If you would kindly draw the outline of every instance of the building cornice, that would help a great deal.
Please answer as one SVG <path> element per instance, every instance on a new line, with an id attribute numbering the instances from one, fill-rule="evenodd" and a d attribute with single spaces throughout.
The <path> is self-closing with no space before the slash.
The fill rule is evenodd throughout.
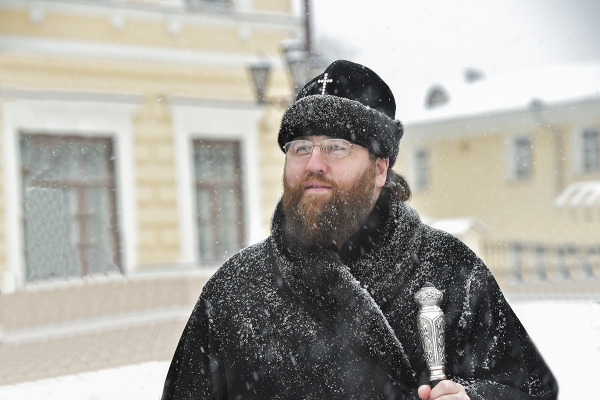
<path id="1" fill-rule="evenodd" d="M 121 61 L 193 65 L 209 67 L 225 67 L 246 68 L 251 63 L 257 61 L 257 56 L 253 54 L 217 52 L 211 51 L 197 51 L 179 50 L 150 46 L 140 46 L 109 43 L 101 43 L 85 41 L 46 39 L 4 35 L 0 35 L 0 54 L 34 54 L 48 56 L 53 58 L 60 57 L 70 57 L 86 59 L 114 60 Z M 265 57 L 274 69 L 283 69 L 283 63 L 280 57 Z"/>
<path id="2" fill-rule="evenodd" d="M 298 15 L 269 12 L 259 12 L 248 10 L 240 10 L 220 8 L 212 6 L 199 6 L 191 7 L 128 2 L 124 1 L 98 1 L 93 3 L 84 1 L 68 0 L 55 0 L 51 1 L 37 0 L 2 0 L 0 8 L 33 11 L 50 12 L 60 14 L 87 14 L 93 16 L 100 16 L 113 17 L 117 15 L 122 18 L 129 18 L 136 19 L 176 21 L 188 24 L 195 24 L 236 25 L 243 24 L 251 28 L 264 28 L 293 30 L 300 29 L 303 25 L 303 21 Z"/>
<path id="3" fill-rule="evenodd" d="M 144 95 L 139 93 L 130 93 L 108 92 L 92 91 L 60 90 L 28 89 L 2 85 L 0 84 L 0 99 L 39 100 L 47 101 L 46 100 L 78 102 L 88 101 L 89 102 L 111 103 L 122 104 L 141 104 L 144 99 Z"/>

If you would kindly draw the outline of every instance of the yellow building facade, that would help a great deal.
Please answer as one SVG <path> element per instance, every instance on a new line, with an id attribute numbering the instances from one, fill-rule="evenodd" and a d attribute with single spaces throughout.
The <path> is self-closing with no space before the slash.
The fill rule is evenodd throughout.
<path id="1" fill-rule="evenodd" d="M 292 91 L 281 50 L 284 42 L 301 38 L 304 20 L 293 10 L 291 1 L 244 0 L 136 1 L 42 1 L 9 0 L 0 2 L 0 141 L 1 145 L 0 264 L 0 385 L 138 362 L 169 359 L 186 320 L 203 284 L 224 258 L 268 235 L 270 215 L 280 195 L 283 155 L 275 145 L 279 122 Z M 266 60 L 272 66 L 266 98 L 280 100 L 258 105 L 248 65 Z M 96 346 L 99 337 L 110 338 L 103 346 Z"/>
<path id="2" fill-rule="evenodd" d="M 524 86 L 517 76 L 510 81 L 490 79 L 468 85 L 459 93 L 448 92 L 448 103 L 428 109 L 406 123 L 398 170 L 406 173 L 413 188 L 413 206 L 429 220 L 450 219 L 458 220 L 475 219 L 486 227 L 474 249 L 491 268 L 503 287 L 510 291 L 555 292 L 559 298 L 563 288 L 572 295 L 597 296 L 600 286 L 600 144 L 600 98 L 594 90 L 594 81 L 579 85 L 575 66 L 567 75 L 560 68 L 549 75 L 530 73 Z M 600 69 L 597 65 L 584 68 L 580 78 L 586 79 Z M 551 91 L 539 89 L 557 86 L 557 81 L 570 88 Z"/>
<path id="3" fill-rule="evenodd" d="M 298 36 L 301 24 L 287 2 L 248 1 L 244 2 L 145 3 L 139 2 L 96 3 L 7 1 L 0 10 L 0 82 L 1 86 L 5 183 L 10 180 L 10 187 L 5 187 L 5 212 L 11 216 L 5 223 L 5 237 L 14 242 L 6 245 L 2 264 L 4 290 L 24 284 L 19 222 L 22 217 L 18 147 L 20 134 L 98 136 L 110 138 L 114 143 L 114 171 L 117 217 L 123 271 L 132 271 L 141 265 L 198 262 L 197 231 L 185 219 L 194 219 L 192 184 L 190 148 L 193 140 L 229 140 L 240 144 L 239 160 L 244 189 L 242 195 L 244 222 L 242 244 L 251 243 L 266 235 L 261 203 L 274 203 L 268 182 L 265 195 L 259 172 L 269 168 L 270 157 L 261 157 L 263 136 L 273 136 L 277 129 L 268 110 L 255 104 L 248 68 L 249 64 L 260 57 L 270 59 L 275 66 L 267 96 L 287 99 L 290 91 L 280 52 L 282 42 Z"/>

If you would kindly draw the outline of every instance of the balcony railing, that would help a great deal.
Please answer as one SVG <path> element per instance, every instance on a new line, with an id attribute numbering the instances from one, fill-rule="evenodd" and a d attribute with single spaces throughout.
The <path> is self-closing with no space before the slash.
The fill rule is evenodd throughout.
<path id="1" fill-rule="evenodd" d="M 536 243 L 518 241 L 508 242 L 490 242 L 484 244 L 482 257 L 504 290 L 511 291 L 518 291 L 524 293 L 531 289 L 531 291 L 554 293 L 558 297 L 565 297 L 574 298 L 583 292 L 588 293 L 583 297 L 600 297 L 600 244 L 578 244 L 566 243 L 558 244 Z"/>

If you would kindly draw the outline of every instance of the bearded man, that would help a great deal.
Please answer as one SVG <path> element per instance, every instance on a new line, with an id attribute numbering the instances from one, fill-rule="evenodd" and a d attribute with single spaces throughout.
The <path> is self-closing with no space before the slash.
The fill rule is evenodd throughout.
<path id="1" fill-rule="evenodd" d="M 243 250 L 226 261 L 205 286 L 181 338 L 166 379 L 163 399 L 469 399 L 556 399 L 558 388 L 553 376 L 503 296 L 490 271 L 460 240 L 423 224 L 407 202 L 411 192 L 404 178 L 392 171 L 404 127 L 395 117 L 395 102 L 391 90 L 376 73 L 361 65 L 341 60 L 330 65 L 324 73 L 307 83 L 282 118 L 278 141 L 286 155 L 283 196 L 274 213 L 270 238 Z M 432 389 L 428 384 L 428 372 L 418 331 L 414 294 L 426 282 L 431 282 L 444 293 L 446 364 L 447 377 Z"/>

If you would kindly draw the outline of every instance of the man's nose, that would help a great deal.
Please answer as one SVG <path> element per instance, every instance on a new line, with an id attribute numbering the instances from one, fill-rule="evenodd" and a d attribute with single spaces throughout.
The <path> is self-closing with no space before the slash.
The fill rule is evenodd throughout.
<path id="1" fill-rule="evenodd" d="M 315 145 L 307 165 L 306 167 L 306 171 L 311 173 L 318 174 L 326 174 L 327 170 L 326 155 L 321 152 L 320 146 Z"/>

